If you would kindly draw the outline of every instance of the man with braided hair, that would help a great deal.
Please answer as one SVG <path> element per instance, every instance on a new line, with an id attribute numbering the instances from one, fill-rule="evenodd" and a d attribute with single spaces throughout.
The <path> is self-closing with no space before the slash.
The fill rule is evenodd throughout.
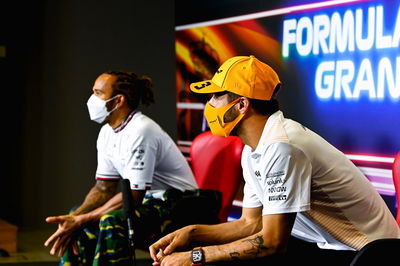
<path id="1" fill-rule="evenodd" d="M 136 109 L 141 104 L 147 106 L 154 102 L 151 78 L 145 77 L 140 77 L 133 73 L 120 71 L 110 71 L 100 75 L 96 80 L 93 87 L 93 93 L 87 103 L 91 120 L 104 124 L 101 129 L 97 140 L 98 162 L 96 173 L 96 182 L 80 206 L 67 215 L 48 217 L 46 222 L 58 224 L 58 230 L 45 241 L 45 247 L 53 244 L 50 253 L 54 255 L 62 256 L 61 265 L 108 265 L 128 263 L 131 256 L 128 252 L 125 218 L 122 209 L 122 193 L 118 193 L 118 180 L 129 178 L 137 217 L 135 227 L 135 236 L 138 246 L 145 246 L 162 233 L 162 221 L 168 216 L 169 206 L 174 203 L 169 198 L 172 194 L 175 200 L 183 195 L 199 193 L 195 179 L 187 162 L 171 138 L 151 119 Z"/>

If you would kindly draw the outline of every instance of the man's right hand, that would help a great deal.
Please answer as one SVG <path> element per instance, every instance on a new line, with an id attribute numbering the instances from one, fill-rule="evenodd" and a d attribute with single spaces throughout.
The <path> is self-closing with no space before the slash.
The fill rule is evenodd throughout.
<path id="1" fill-rule="evenodd" d="M 173 252 L 184 248 L 188 246 L 191 241 L 191 234 L 196 230 L 194 225 L 190 225 L 192 226 L 187 226 L 165 236 L 157 241 L 149 247 L 151 258 L 156 262 L 160 262 L 160 255 L 157 256 L 157 253 L 162 249 L 163 256 L 167 256 Z"/>

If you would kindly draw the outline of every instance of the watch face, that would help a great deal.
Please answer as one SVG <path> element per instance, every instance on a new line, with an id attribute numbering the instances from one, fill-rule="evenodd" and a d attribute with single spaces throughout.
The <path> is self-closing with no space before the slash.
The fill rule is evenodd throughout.
<path id="1" fill-rule="evenodd" d="M 193 250 L 192 253 L 192 262 L 195 263 L 201 262 L 202 260 L 203 255 L 201 250 L 199 249 L 197 250 Z"/>

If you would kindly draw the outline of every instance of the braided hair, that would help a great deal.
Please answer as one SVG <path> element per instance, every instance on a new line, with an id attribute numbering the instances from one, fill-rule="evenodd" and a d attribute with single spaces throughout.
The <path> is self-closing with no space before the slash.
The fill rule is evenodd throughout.
<path id="1" fill-rule="evenodd" d="M 115 76 L 116 80 L 113 84 L 113 95 L 122 94 L 126 97 L 128 106 L 133 109 L 136 109 L 140 103 L 146 107 L 154 103 L 153 84 L 151 78 L 146 76 L 137 76 L 134 72 L 118 71 L 112 70 L 104 73 Z"/>

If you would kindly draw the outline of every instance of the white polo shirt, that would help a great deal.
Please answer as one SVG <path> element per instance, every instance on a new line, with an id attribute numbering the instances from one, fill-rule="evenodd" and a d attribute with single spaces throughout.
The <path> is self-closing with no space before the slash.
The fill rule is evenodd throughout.
<path id="1" fill-rule="evenodd" d="M 253 152 L 249 146 L 245 146 L 242 156 L 242 164 L 245 181 L 243 207 L 250 208 L 263 206 L 263 215 L 298 212 L 291 235 L 304 240 L 317 243 L 320 248 L 343 250 L 358 250 L 370 241 L 380 238 L 400 238 L 399 228 L 394 218 L 381 197 L 367 179 L 352 162 L 348 160 L 346 156 L 315 133 L 293 120 L 285 119 L 281 111 L 277 111 L 268 119 L 257 147 Z"/>
<path id="2" fill-rule="evenodd" d="M 198 188 L 192 172 L 186 160 L 173 141 L 168 134 L 163 131 L 160 126 L 151 119 L 140 112 L 132 112 L 127 118 L 124 123 L 114 130 L 109 124 L 105 124 L 101 129 L 97 140 L 98 162 L 96 173 L 96 179 L 112 181 L 122 178 L 130 180 L 131 190 L 146 190 L 156 198 L 160 198 L 166 189 L 173 188 L 183 191 Z"/>

